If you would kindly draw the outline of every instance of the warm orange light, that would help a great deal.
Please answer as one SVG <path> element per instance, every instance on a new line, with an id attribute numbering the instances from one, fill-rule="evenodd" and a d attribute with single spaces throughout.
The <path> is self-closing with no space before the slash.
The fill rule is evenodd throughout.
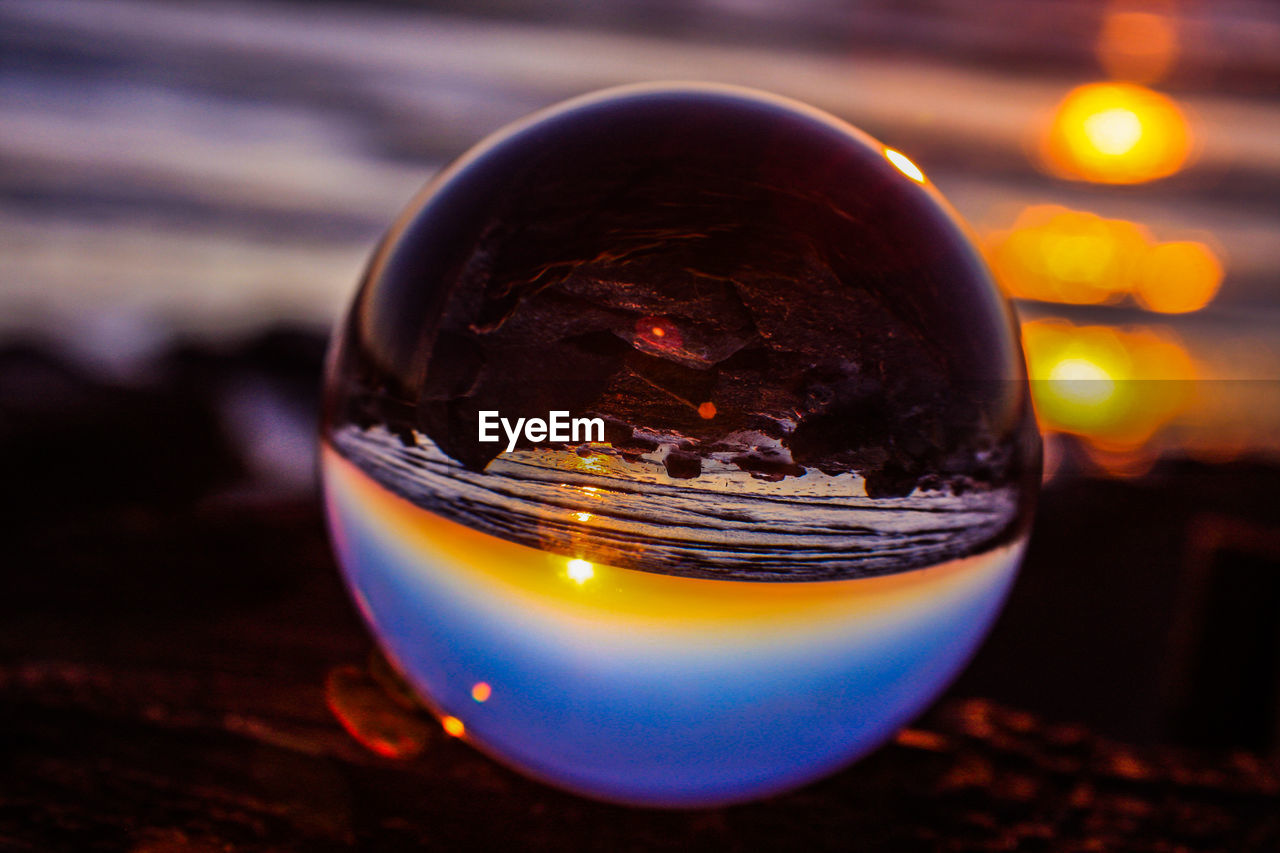
<path id="1" fill-rule="evenodd" d="M 567 573 L 570 579 L 581 585 L 585 583 L 594 576 L 594 566 L 589 562 L 582 559 L 570 559 L 567 565 Z"/>
<path id="2" fill-rule="evenodd" d="M 1050 205 L 1028 206 L 1008 231 L 991 231 L 983 242 L 987 259 L 998 282 L 1010 297 L 1063 304 L 1111 304 L 1130 296 L 1144 308 L 1164 313 L 1179 313 L 1197 310 L 1211 302 L 1223 278 L 1223 264 L 1205 243 L 1187 241 L 1157 242 L 1146 229 L 1135 223 Z"/>
<path id="3" fill-rule="evenodd" d="M 1184 313 L 1199 310 L 1209 303 L 1217 293 L 1223 277 L 1223 268 L 1214 253 L 1203 243 L 1187 241 L 1165 243 L 1153 248 L 1145 257 L 1134 296 L 1142 306 L 1150 310 L 1163 313 Z"/>
<path id="4" fill-rule="evenodd" d="M 473 700 L 479 703 L 484 703 L 489 699 L 492 693 L 491 686 L 486 682 L 478 682 L 472 687 L 471 694 Z"/>
<path id="5" fill-rule="evenodd" d="M 1131 478 L 1143 476 L 1153 468 L 1160 455 L 1158 448 L 1151 445 L 1123 446 L 1118 449 L 1112 448 L 1101 442 L 1089 442 L 1084 445 L 1092 464 L 1103 473 L 1114 478 Z"/>
<path id="6" fill-rule="evenodd" d="M 422 751 L 433 734 L 421 716 L 400 703 L 367 670 L 351 666 L 340 666 L 330 671 L 325 684 L 325 697 L 330 709 L 341 724 L 357 741 L 377 754 L 389 758 L 408 758 Z"/>
<path id="7" fill-rule="evenodd" d="M 1105 15 L 1096 48 L 1097 57 L 1104 70 L 1113 78 L 1149 83 L 1163 77 L 1171 67 L 1178 52 L 1178 37 L 1174 18 L 1147 10 L 1134 9 L 1135 4 L 1115 4 L 1115 8 Z"/>
<path id="8" fill-rule="evenodd" d="M 461 720 L 453 716 L 444 716 L 441 720 L 442 727 L 447 734 L 453 737 L 462 737 L 465 733 L 465 726 Z"/>
<path id="9" fill-rule="evenodd" d="M 652 337 L 660 338 L 665 337 L 666 332 L 662 327 L 658 326 L 654 326 L 651 330 Z"/>
<path id="10" fill-rule="evenodd" d="M 577 521 L 584 523 L 588 522 L 593 518 L 592 514 L 587 512 L 575 512 L 574 515 Z"/>
<path id="11" fill-rule="evenodd" d="M 885 148 L 884 155 L 900 173 L 919 183 L 924 183 L 926 179 L 921 169 L 905 155 L 895 149 Z"/>
<path id="12" fill-rule="evenodd" d="M 712 419 L 717 415 L 717 410 L 713 402 L 708 401 L 702 403 L 698 408 L 698 414 L 703 419 Z"/>
<path id="13" fill-rule="evenodd" d="M 895 737 L 895 742 L 900 746 L 937 752 L 946 752 L 949 747 L 949 742 L 946 737 L 933 732 L 920 729 L 902 729 Z"/>
<path id="14" fill-rule="evenodd" d="M 1094 214 L 1050 205 L 1037 205 L 1025 209 L 1009 231 L 991 233 L 986 242 L 988 260 L 998 281 L 1011 297 L 1071 304 L 1094 304 L 1118 302 L 1130 288 L 1142 259 L 1152 241 L 1145 229 L 1126 221 L 1105 219 Z"/>
<path id="15" fill-rule="evenodd" d="M 1129 83 L 1096 83 L 1081 86 L 1071 91 L 1059 105 L 1041 147 L 1046 165 L 1059 176 L 1102 183 L 1139 183 L 1171 175 L 1184 167 L 1192 148 L 1187 119 L 1172 99 L 1144 87 Z"/>

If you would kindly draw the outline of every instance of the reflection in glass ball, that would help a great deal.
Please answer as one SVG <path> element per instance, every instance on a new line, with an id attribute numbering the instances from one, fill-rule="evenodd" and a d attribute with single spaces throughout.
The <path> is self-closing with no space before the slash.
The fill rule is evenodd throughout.
<path id="1" fill-rule="evenodd" d="M 792 102 L 735 88 L 679 86 L 623 88 L 571 101 L 492 136 L 434 180 L 397 222 L 378 250 L 329 356 L 322 446 L 325 491 L 335 548 L 359 606 L 393 663 L 453 732 L 528 774 L 586 795 L 632 803 L 685 806 L 740 801 L 808 782 L 874 748 L 929 703 L 968 659 L 998 611 L 1022 553 L 1038 478 L 1039 451 L 1014 324 L 952 213 L 913 163 L 833 118 Z M 537 432 L 480 441 L 485 420 L 549 419 L 553 412 L 599 421 L 604 433 L 552 441 Z"/>

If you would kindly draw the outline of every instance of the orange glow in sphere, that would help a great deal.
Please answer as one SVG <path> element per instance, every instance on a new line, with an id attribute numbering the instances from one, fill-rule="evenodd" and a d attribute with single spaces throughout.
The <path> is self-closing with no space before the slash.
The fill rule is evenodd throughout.
<path id="1" fill-rule="evenodd" d="M 386 655 L 450 733 L 537 779 L 592 797 L 644 805 L 701 806 L 758 798 L 822 777 L 880 745 L 932 701 L 966 663 L 998 612 L 1022 554 L 1039 479 L 1040 452 L 1016 325 L 954 214 L 913 162 L 827 114 L 763 93 L 714 86 L 649 86 L 606 91 L 541 112 L 482 142 L 425 188 L 380 245 L 329 353 L 321 461 L 332 540 L 353 596 Z"/>

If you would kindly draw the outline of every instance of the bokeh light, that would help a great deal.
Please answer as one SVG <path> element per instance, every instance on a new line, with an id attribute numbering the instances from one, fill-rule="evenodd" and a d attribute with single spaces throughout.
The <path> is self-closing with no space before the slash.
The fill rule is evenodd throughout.
<path id="1" fill-rule="evenodd" d="M 1176 18 L 1160 13 L 1152 4 L 1117 3 L 1105 14 L 1096 45 L 1096 56 L 1104 71 L 1113 78 L 1141 83 L 1150 83 L 1162 78 L 1171 70 L 1179 49 L 1179 42 Z"/>
<path id="2" fill-rule="evenodd" d="M 1072 433 L 1085 439 L 1092 447 L 1116 456 L 1139 451 L 1152 436 L 1191 403 L 1191 384 L 1198 372 L 1181 342 L 1170 330 L 1151 327 L 1114 328 L 1100 325 L 1078 326 L 1060 318 L 1026 321 L 1021 327 L 1037 416 L 1043 431 Z"/>
<path id="3" fill-rule="evenodd" d="M 999 283 L 1010 297 L 1069 304 L 1100 304 L 1120 301 L 1134 278 L 1141 258 L 1152 239 L 1141 226 L 1126 221 L 1105 219 L 1094 214 L 1050 205 L 1035 205 L 1024 210 L 1009 231 L 990 233 L 986 242 L 988 259 Z"/>
<path id="4" fill-rule="evenodd" d="M 1084 408 L 1095 407 L 1109 400 L 1115 394 L 1115 380 L 1106 369 L 1089 358 L 1070 357 L 1060 359 L 1050 369 L 1048 380 L 1050 391 L 1054 396 L 1064 401 Z"/>
<path id="5" fill-rule="evenodd" d="M 1145 309 L 1162 313 L 1186 313 L 1204 308 L 1218 292 L 1224 273 L 1223 263 L 1212 248 L 1200 241 L 1158 242 L 1143 225 L 1052 205 L 1035 205 L 1024 209 L 1010 229 L 988 231 L 983 242 L 988 261 L 1003 290 L 1013 298 L 1074 305 L 1115 304 L 1130 298 Z"/>
<path id="6" fill-rule="evenodd" d="M 1184 167 L 1191 153 L 1191 133 L 1188 121 L 1176 103 L 1165 95 L 1132 83 L 1110 82 L 1083 85 L 1072 90 L 1059 104 L 1042 142 L 1043 160 L 1050 171 L 1061 177 L 1101 183 L 1124 184 L 1141 183 L 1174 174 Z"/>
<path id="7" fill-rule="evenodd" d="M 1206 306 L 1217 293 L 1223 277 L 1222 264 L 1212 250 L 1203 243 L 1191 241 L 1176 241 L 1153 246 L 1145 255 L 1134 293 L 1136 300 L 1148 310 L 1164 313 L 1185 313 L 1198 310 Z"/>

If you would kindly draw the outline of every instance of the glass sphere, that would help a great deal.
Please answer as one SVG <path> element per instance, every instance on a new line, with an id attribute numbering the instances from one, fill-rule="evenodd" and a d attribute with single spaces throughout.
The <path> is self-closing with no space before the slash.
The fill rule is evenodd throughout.
<path id="1" fill-rule="evenodd" d="M 643 86 L 604 91 L 539 113 L 485 140 L 429 183 L 378 247 L 328 358 L 321 457 L 332 542 L 354 597 L 387 656 L 451 732 L 531 776 L 592 797 L 639 804 L 691 807 L 752 799 L 810 781 L 875 748 L 928 704 L 965 664 L 996 616 L 1022 554 L 1039 477 L 1040 454 L 1015 323 L 953 213 L 913 163 L 825 113 L 763 93 L 713 86 Z"/>

